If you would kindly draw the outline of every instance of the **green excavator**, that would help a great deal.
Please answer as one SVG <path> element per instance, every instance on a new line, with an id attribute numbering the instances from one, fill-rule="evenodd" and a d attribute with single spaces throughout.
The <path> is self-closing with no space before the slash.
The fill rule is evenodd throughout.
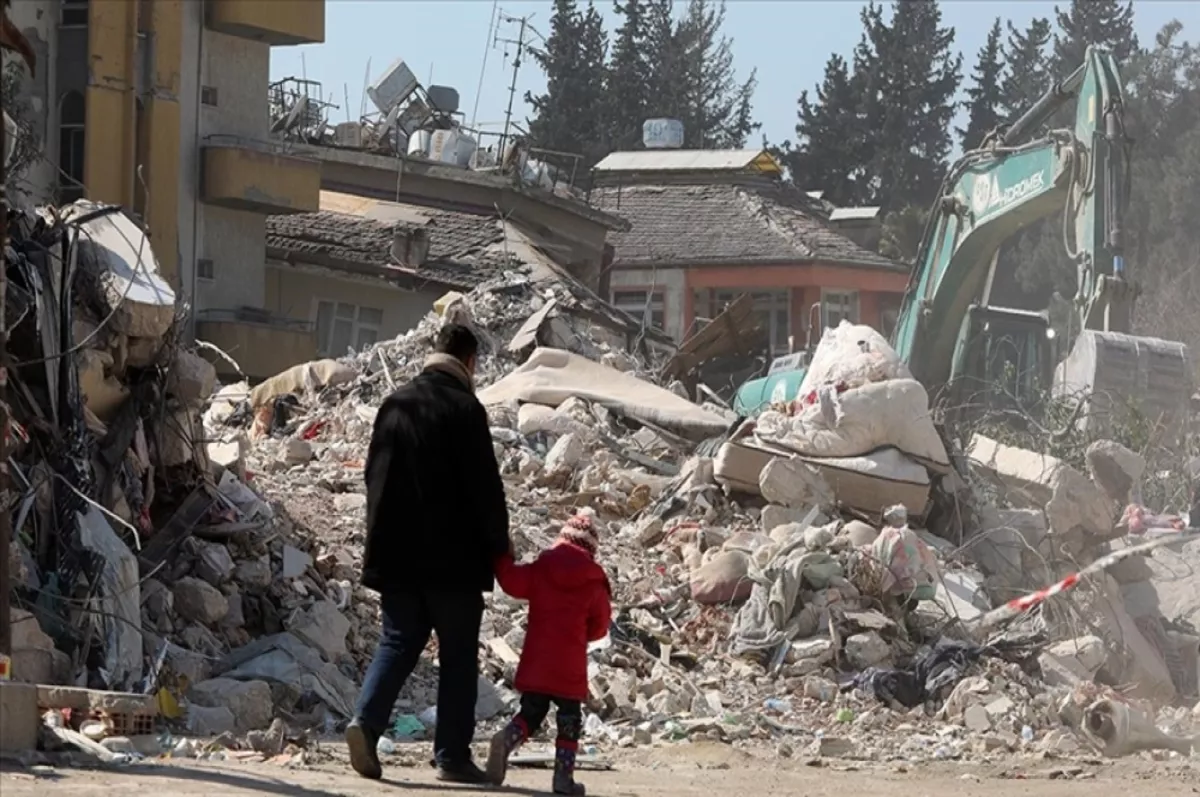
<path id="1" fill-rule="evenodd" d="M 1114 57 L 1100 48 L 1088 48 L 1085 63 L 1041 97 L 1024 115 L 955 162 L 943 180 L 939 199 L 929 215 L 891 344 L 916 379 L 948 406 L 961 407 L 1005 400 L 1029 401 L 1048 385 L 1058 394 L 1088 394 L 1094 406 L 1102 395 L 1112 402 L 1138 398 L 1163 412 L 1186 411 L 1192 387 L 1189 353 L 1181 343 L 1131 336 L 1132 306 L 1138 290 L 1129 277 L 1123 247 L 1122 211 L 1128 199 L 1130 140 L 1125 133 L 1122 84 Z M 990 301 L 1002 244 L 1029 224 L 1063 210 L 1063 242 L 1078 274 L 1071 333 L 1072 351 L 1062 362 L 1049 314 L 993 306 Z M 743 384 L 735 398 L 735 411 L 751 417 L 773 403 L 795 399 L 806 372 L 807 352 L 797 352 L 775 361 L 766 376 Z M 1074 127 L 1038 135 L 1054 114 L 1074 100 Z"/>

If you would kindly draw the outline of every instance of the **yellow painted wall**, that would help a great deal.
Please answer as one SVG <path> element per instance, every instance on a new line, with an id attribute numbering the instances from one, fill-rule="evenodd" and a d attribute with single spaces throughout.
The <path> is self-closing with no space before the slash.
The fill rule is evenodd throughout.
<path id="1" fill-rule="evenodd" d="M 145 100 L 148 132 L 143 163 L 149 197 L 146 218 L 155 252 L 165 279 L 176 288 L 180 287 L 180 256 L 178 246 L 178 212 L 180 185 L 180 94 L 184 0 L 151 0 L 150 27 L 154 41 L 151 92 Z"/>
<path id="2" fill-rule="evenodd" d="M 268 378 L 294 365 L 316 359 L 315 333 L 240 321 L 216 321 L 198 320 L 197 325 L 197 337 L 218 347 L 231 356 L 239 365 L 246 376 L 255 381 Z M 219 357 L 212 360 L 219 374 L 227 377 L 232 369 Z"/>
<path id="3" fill-rule="evenodd" d="M 304 272 L 287 265 L 273 266 L 268 264 L 266 280 L 266 307 L 275 314 L 290 318 L 315 322 L 315 302 L 319 300 L 339 301 L 383 310 L 383 325 L 379 339 L 390 339 L 413 328 L 431 309 L 433 301 L 445 293 L 447 289 L 431 287 L 421 291 L 405 291 L 381 283 L 371 283 Z"/>
<path id="4" fill-rule="evenodd" d="M 89 70 L 86 96 L 85 177 L 88 199 L 135 208 L 144 214 L 163 276 L 178 288 L 179 267 L 177 210 L 180 186 L 180 75 L 184 0 L 109 0 L 89 3 L 88 60 Z M 138 111 L 139 28 L 152 43 L 153 62 L 146 94 Z M 136 175 L 139 164 L 142 168 L 142 180 Z"/>
<path id="5" fill-rule="evenodd" d="M 129 0 L 89 3 L 89 28 L 88 33 L 89 63 L 86 99 L 85 178 L 88 199 L 132 207 L 134 200 L 134 161 L 136 156 L 135 77 L 138 4 Z"/>

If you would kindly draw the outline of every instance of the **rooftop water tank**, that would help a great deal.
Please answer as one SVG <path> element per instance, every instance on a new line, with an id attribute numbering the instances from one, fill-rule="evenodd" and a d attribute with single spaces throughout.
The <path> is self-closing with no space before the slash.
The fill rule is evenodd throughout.
<path id="1" fill-rule="evenodd" d="M 645 120 L 643 127 L 643 144 L 648 149 L 680 149 L 684 143 L 684 128 L 681 120 L 660 118 Z"/>

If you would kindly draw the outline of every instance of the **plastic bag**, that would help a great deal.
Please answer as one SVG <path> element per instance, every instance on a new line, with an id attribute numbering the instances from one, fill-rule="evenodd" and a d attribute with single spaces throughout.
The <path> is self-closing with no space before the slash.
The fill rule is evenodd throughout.
<path id="1" fill-rule="evenodd" d="M 852 389 L 869 383 L 901 378 L 911 378 L 911 372 L 880 333 L 868 326 L 851 324 L 844 319 L 837 327 L 825 330 L 799 390 L 799 396 L 806 396 L 827 384 L 844 384 L 846 389 Z"/>

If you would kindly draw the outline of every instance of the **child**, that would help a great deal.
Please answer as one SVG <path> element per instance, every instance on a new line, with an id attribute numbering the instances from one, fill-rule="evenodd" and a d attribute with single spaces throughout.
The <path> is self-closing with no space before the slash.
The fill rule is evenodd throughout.
<path id="1" fill-rule="evenodd" d="M 516 565 L 509 554 L 497 561 L 497 578 L 502 589 L 512 597 L 529 601 L 528 626 L 514 684 L 522 694 L 519 714 L 492 739 L 486 772 L 494 785 L 503 784 L 509 756 L 541 727 L 552 702 L 557 708 L 557 734 L 553 790 L 554 794 L 583 795 L 586 789 L 574 780 L 575 760 L 583 723 L 582 704 L 588 697 L 587 643 L 604 638 L 611 620 L 611 588 L 604 570 L 594 560 L 599 541 L 592 509 L 580 509 L 562 529 L 558 541 L 529 565 Z"/>

